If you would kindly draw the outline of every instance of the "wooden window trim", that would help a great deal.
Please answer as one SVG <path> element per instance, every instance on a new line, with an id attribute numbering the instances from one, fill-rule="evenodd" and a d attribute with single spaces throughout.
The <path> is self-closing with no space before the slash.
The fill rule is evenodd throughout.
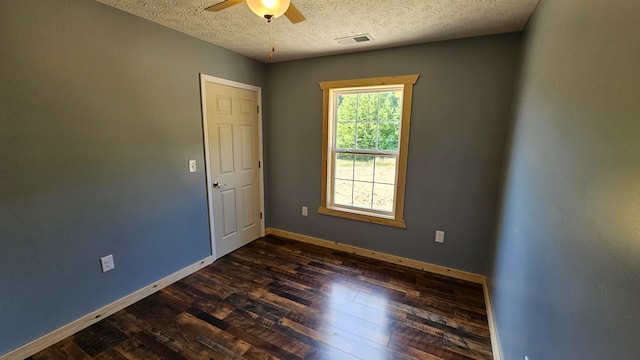
<path id="1" fill-rule="evenodd" d="M 322 160 L 321 204 L 317 213 L 401 228 L 407 228 L 404 219 L 404 211 L 406 180 L 411 111 L 413 91 L 413 85 L 417 82 L 419 75 L 398 76 L 319 82 L 320 87 L 323 92 Z M 328 208 L 327 204 L 328 198 L 327 177 L 329 145 L 329 116 L 330 90 L 353 87 L 380 86 L 385 85 L 403 85 L 403 105 L 398 162 L 398 171 L 396 187 L 394 217 L 390 218 L 365 214 L 366 211 L 361 212 L 353 211 L 346 211 Z"/>

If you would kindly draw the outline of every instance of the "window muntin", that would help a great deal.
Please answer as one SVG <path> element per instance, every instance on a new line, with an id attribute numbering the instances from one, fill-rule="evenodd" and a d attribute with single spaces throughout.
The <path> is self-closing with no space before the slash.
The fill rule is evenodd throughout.
<path id="1" fill-rule="evenodd" d="M 406 228 L 403 217 L 405 179 L 412 91 L 418 75 L 328 82 L 320 83 L 323 93 L 324 102 L 323 123 L 323 175 L 321 204 L 318 213 Z"/>

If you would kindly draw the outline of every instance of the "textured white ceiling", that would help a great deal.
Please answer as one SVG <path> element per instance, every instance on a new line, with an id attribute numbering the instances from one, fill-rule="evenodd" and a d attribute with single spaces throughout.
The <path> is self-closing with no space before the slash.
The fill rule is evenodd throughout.
<path id="1" fill-rule="evenodd" d="M 270 49 L 270 31 L 272 31 L 276 48 L 273 62 L 368 50 L 451 39 L 521 31 L 535 8 L 539 0 L 291 0 L 306 18 L 304 22 L 293 24 L 284 17 L 276 18 L 271 25 L 252 13 L 244 2 L 219 12 L 208 12 L 203 9 L 222 0 L 96 0 L 103 3 L 263 62 L 267 62 Z M 341 45 L 334 39 L 368 33 L 373 38 L 374 42 Z"/>

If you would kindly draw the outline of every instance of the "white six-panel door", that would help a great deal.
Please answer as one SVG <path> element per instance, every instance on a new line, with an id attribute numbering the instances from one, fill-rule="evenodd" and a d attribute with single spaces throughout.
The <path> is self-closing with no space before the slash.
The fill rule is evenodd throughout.
<path id="1" fill-rule="evenodd" d="M 214 257 L 218 258 L 254 240 L 263 235 L 261 176 L 259 144 L 261 143 L 259 137 L 260 130 L 258 105 L 259 95 L 256 90 L 249 90 L 208 81 L 208 77 L 203 76 L 203 97 L 206 146 L 208 155 L 207 160 L 209 207 L 212 214 L 212 243 Z"/>

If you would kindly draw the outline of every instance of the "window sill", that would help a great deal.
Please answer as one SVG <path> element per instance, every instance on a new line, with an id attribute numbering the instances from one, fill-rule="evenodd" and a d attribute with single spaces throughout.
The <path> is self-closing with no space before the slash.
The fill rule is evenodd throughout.
<path id="1" fill-rule="evenodd" d="M 350 212 L 331 209 L 327 208 L 323 206 L 319 206 L 317 213 L 321 214 L 345 218 L 355 220 L 383 225 L 406 229 L 407 227 L 405 221 L 403 220 L 392 219 L 373 216 L 354 213 Z"/>

